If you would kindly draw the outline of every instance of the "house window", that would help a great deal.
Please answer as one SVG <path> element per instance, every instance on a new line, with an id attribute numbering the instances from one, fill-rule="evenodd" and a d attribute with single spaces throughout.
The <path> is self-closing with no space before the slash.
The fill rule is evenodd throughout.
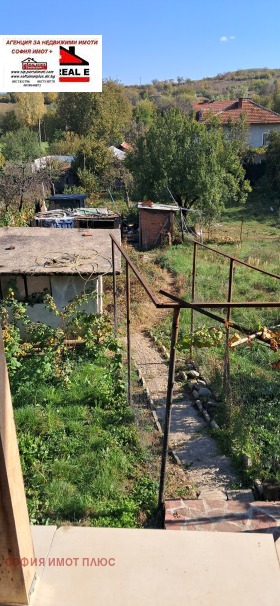
<path id="1" fill-rule="evenodd" d="M 0 297 L 6 298 L 8 296 L 10 288 L 14 293 L 15 299 L 21 301 L 28 301 L 34 303 L 42 303 L 46 293 L 51 293 L 50 276 L 26 276 L 12 275 L 1 276 L 0 285 Z"/>
<path id="2" fill-rule="evenodd" d="M 51 290 L 50 277 L 42 275 L 43 276 L 27 276 L 26 280 L 27 288 L 27 301 L 32 304 L 40 303 L 44 303 L 44 297 L 47 293 L 51 295 Z"/>
<path id="3" fill-rule="evenodd" d="M 269 144 L 269 142 L 270 132 L 264 132 L 263 135 L 263 140 L 262 145 L 264 146 Z"/>
<path id="4" fill-rule="evenodd" d="M 9 275 L 1 276 L 1 294 L 4 299 L 8 296 L 10 290 L 13 290 L 16 300 L 23 301 L 26 299 L 26 286 L 23 277 L 11 274 Z"/>

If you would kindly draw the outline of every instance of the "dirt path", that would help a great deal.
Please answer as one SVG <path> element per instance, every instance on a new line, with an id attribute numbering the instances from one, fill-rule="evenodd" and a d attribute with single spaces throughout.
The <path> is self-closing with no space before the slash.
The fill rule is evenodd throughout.
<path id="1" fill-rule="evenodd" d="M 172 408 L 170 438 L 170 445 L 188 472 L 188 481 L 195 489 L 196 493 L 220 490 L 225 492 L 231 488 L 234 483 L 240 480 L 232 469 L 230 459 L 220 452 L 214 439 L 207 434 L 207 426 L 204 420 L 193 407 L 194 400 L 190 392 L 186 391 L 180 382 L 176 381 L 174 391 L 174 402 Z M 133 331 L 132 338 L 132 348 L 133 356 L 136 366 L 140 369 L 155 405 L 158 418 L 162 428 L 164 421 L 168 366 L 149 338 L 142 333 Z"/>

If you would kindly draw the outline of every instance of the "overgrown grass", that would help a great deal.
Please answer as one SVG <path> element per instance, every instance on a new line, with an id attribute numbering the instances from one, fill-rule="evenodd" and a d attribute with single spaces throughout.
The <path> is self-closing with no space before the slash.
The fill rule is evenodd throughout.
<path id="1" fill-rule="evenodd" d="M 23 471 L 31 523 L 50 524 L 72 523 L 99 526 L 134 527 L 144 524 L 153 513 L 156 506 L 157 484 L 146 468 L 144 454 L 139 441 L 132 411 L 128 405 L 125 390 L 120 345 L 113 335 L 108 317 L 78 311 L 82 301 L 92 295 L 86 293 L 77 297 L 59 312 L 50 296 L 46 295 L 45 304 L 59 315 L 62 321 L 61 326 L 55 329 L 40 323 L 31 323 L 26 314 L 26 306 L 14 299 L 14 292 L 10 290 L 7 300 L 1 301 L 0 313 Z M 64 344 L 67 336 L 77 341 L 77 345 L 70 349 Z M 28 341 L 24 340 L 20 333 L 19 322 L 24 322 Z"/>
<path id="2" fill-rule="evenodd" d="M 141 515 L 142 520 L 150 515 L 156 504 L 156 483 L 143 472 L 143 459 L 131 410 L 126 404 L 124 396 L 122 405 L 115 403 L 114 377 L 106 374 L 106 357 L 100 356 L 94 362 L 78 361 L 67 385 L 52 386 L 43 382 L 38 386 L 29 384 L 24 391 L 21 385 L 14 398 L 16 423 L 29 511 L 32 523 L 54 523 L 59 524 L 67 522 L 96 526 L 137 527 Z"/>
<path id="3" fill-rule="evenodd" d="M 232 405 L 226 416 L 222 408 L 220 412 L 220 422 L 224 422 L 227 447 L 234 455 L 236 459 L 241 459 L 242 452 L 249 454 L 252 461 L 252 468 L 245 474 L 251 478 L 258 476 L 262 479 L 272 477 L 280 479 L 280 441 L 279 372 L 273 370 L 271 364 L 278 359 L 278 354 L 267 347 L 255 343 L 250 346 L 245 344 L 230 351 L 230 372 L 232 396 Z M 235 221 L 222 220 L 214 229 L 209 244 L 220 250 L 273 273 L 279 274 L 279 230 L 276 219 L 264 208 L 260 222 L 255 218 L 251 203 L 247 210 L 233 209 L 225 215 L 225 219 L 235 216 Z M 228 292 L 229 260 L 199 247 L 197 259 L 196 286 L 195 301 L 226 301 Z M 236 301 L 279 301 L 280 281 L 240 265 L 235 264 L 232 299 Z M 168 248 L 158 255 L 158 263 L 179 276 L 184 298 L 191 301 L 192 243 L 187 243 Z M 225 348 L 223 344 L 212 348 L 194 348 L 194 358 L 218 396 L 222 397 L 222 377 Z M 271 327 L 280 324 L 280 309 L 240 309 L 232 310 L 231 320 L 254 332 L 262 326 Z M 159 338 L 168 345 L 171 326 L 171 317 L 169 316 L 154 329 Z M 219 326 L 219 324 L 195 312 L 195 330 L 202 327 Z M 190 331 L 190 310 L 181 310 L 181 335 Z M 213 311 L 225 319 L 225 310 L 217 309 Z M 242 241 L 240 242 L 240 219 L 243 215 Z"/>

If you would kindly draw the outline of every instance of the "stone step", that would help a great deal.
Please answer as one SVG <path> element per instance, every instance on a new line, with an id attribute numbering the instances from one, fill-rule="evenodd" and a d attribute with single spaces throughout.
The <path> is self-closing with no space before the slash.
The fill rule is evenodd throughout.
<path id="1" fill-rule="evenodd" d="M 249 503 L 243 500 L 224 500 L 221 495 L 216 493 L 217 500 L 206 498 L 194 500 L 174 499 L 176 500 L 169 499 L 165 501 L 165 530 L 172 530 L 197 531 L 221 532 L 257 532 L 273 534 L 275 540 L 280 537 L 280 501 L 276 502 L 256 501 Z"/>

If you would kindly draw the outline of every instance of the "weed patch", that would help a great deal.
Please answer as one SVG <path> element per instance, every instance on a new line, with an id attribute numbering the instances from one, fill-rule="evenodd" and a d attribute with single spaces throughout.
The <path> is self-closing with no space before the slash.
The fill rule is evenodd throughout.
<path id="1" fill-rule="evenodd" d="M 278 354 L 264 346 L 253 342 L 250 346 L 246 343 L 230 352 L 230 374 L 232 401 L 229 412 L 220 408 L 218 421 L 224 425 L 219 438 L 224 452 L 232 455 L 239 467 L 243 465 L 244 453 L 250 458 L 250 466 L 243 471 L 246 482 L 257 476 L 262 480 L 272 478 L 280 480 L 280 439 L 279 374 L 273 367 Z M 279 273 L 279 230 L 270 212 L 264 207 L 259 219 L 251 201 L 246 209 L 239 213 L 238 209 L 229 209 L 222 222 L 214 228 L 211 239 L 217 249 L 217 242 L 221 251 L 276 274 Z M 227 301 L 229 266 L 228 260 L 198 246 L 195 301 Z M 194 317 L 194 327 L 197 338 L 192 340 L 194 358 L 205 377 L 218 397 L 222 397 L 222 383 L 225 346 L 223 339 L 220 344 L 208 343 L 213 346 L 200 348 L 199 335 L 212 335 L 214 329 L 219 329 L 221 325 L 196 313 Z M 279 301 L 280 281 L 237 264 L 235 265 L 232 298 L 236 301 Z M 159 253 L 157 261 L 160 265 L 179 276 L 184 292 L 183 298 L 191 301 L 192 249 L 192 242 L 170 247 Z M 264 326 L 271 327 L 280 324 L 279 310 L 274 308 L 244 309 L 232 309 L 231 320 L 248 328 L 254 332 Z M 167 347 L 171 328 L 171 319 L 169 315 L 152 329 L 154 333 Z M 190 310 L 181 310 L 179 341 L 183 344 L 188 342 L 190 330 Z M 217 313 L 225 318 L 225 310 L 218 309 Z M 242 240 L 239 236 L 242 219 Z"/>
<path id="2" fill-rule="evenodd" d="M 30 323 L 26 314 L 26 307 L 15 300 L 13 292 L 9 292 L 9 299 L 1 302 L 1 312 L 2 328 L 9 371 L 15 418 L 30 519 L 33 524 L 59 524 L 66 523 L 99 526 L 136 527 L 151 514 L 156 505 L 157 486 L 146 472 L 143 453 L 136 430 L 133 412 L 127 405 L 122 366 L 122 354 L 120 345 L 113 335 L 108 317 L 81 313 L 77 310 L 81 302 L 79 298 L 62 311 L 63 321 L 60 328 L 53 329 L 42 324 Z M 29 338 L 28 342 L 21 337 L 19 323 L 24 324 Z M 70 335 L 78 344 L 73 348 L 66 347 L 65 341 Z M 54 302 L 49 298 L 46 303 L 53 308 Z"/>

